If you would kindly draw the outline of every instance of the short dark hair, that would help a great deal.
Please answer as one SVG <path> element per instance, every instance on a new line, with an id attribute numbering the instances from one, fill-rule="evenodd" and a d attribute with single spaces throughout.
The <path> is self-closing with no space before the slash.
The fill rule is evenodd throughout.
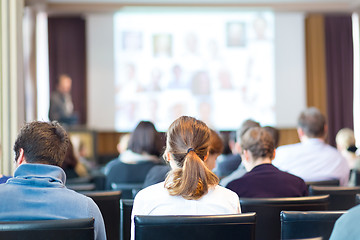
<path id="1" fill-rule="evenodd" d="M 247 130 L 243 136 L 242 135 L 241 142 L 241 146 L 242 150 L 248 150 L 251 152 L 254 159 L 261 158 L 270 157 L 268 158 L 273 158 L 274 150 L 275 149 L 274 140 L 272 136 L 266 129 L 258 127 L 254 127 Z"/>
<path id="2" fill-rule="evenodd" d="M 16 161 L 18 158 L 20 153 L 20 149 L 23 149 L 25 158 L 27 163 L 39 163 L 58 166 L 61 166 L 64 160 L 68 147 L 69 143 L 69 139 L 68 135 L 64 129 L 57 121 L 49 122 L 34 121 L 26 124 L 23 126 L 18 135 L 14 145 L 15 159 Z"/>
<path id="3" fill-rule="evenodd" d="M 236 135 L 236 140 L 237 142 L 241 142 L 241 139 L 243 135 L 244 135 L 246 131 L 253 127 L 260 127 L 260 126 L 259 122 L 257 122 L 251 119 L 248 119 L 244 121 L 239 129 L 237 130 Z"/>
<path id="4" fill-rule="evenodd" d="M 311 138 L 324 137 L 325 135 L 325 126 L 326 122 L 325 117 L 318 109 L 314 107 L 309 107 L 311 108 L 308 108 L 302 112 L 301 113 L 298 119 L 298 127 L 301 128 L 306 136 Z"/>
<path id="5" fill-rule="evenodd" d="M 141 121 L 137 126 L 133 132 L 131 134 L 128 145 L 127 149 L 131 150 L 131 151 L 139 154 L 143 154 L 146 153 L 150 155 L 160 156 L 163 146 L 164 145 L 160 134 L 156 129 L 153 123 L 148 121 Z"/>

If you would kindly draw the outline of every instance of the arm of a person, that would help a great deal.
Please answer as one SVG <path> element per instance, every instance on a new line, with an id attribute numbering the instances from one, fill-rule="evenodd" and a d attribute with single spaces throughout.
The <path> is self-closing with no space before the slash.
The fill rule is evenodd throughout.
<path id="1" fill-rule="evenodd" d="M 106 234 L 104 222 L 102 215 L 98 207 L 92 199 L 89 199 L 90 202 L 89 203 L 90 215 L 94 217 L 95 221 L 94 226 L 94 232 L 95 240 L 106 240 Z"/>

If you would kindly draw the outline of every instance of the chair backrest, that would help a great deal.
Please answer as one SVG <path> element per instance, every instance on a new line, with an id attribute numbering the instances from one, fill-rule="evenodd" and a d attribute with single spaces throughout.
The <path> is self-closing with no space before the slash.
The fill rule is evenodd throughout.
<path id="1" fill-rule="evenodd" d="M 161 239 L 184 240 L 215 240 L 224 239 L 228 240 L 237 239 L 241 239 L 245 240 L 250 239 L 255 239 L 255 229 L 256 213 L 249 213 L 247 214 L 223 215 L 201 216 L 148 216 L 135 216 L 134 220 L 135 224 L 135 240 L 156 240 Z"/>
<path id="2" fill-rule="evenodd" d="M 281 231 L 280 216 L 280 212 L 284 210 L 293 211 L 316 211 L 327 210 L 328 206 L 328 200 L 329 196 L 328 195 L 324 196 L 301 197 L 279 198 L 240 198 L 240 204 L 242 212 L 257 212 L 256 233 L 256 239 L 276 240 L 280 239 Z"/>
<path id="3" fill-rule="evenodd" d="M 305 182 L 308 187 L 311 186 L 338 186 L 340 185 L 340 181 L 337 179 L 332 179 L 332 180 L 316 181 L 309 181 Z"/>
<path id="4" fill-rule="evenodd" d="M 72 219 L 50 220 L 22 221 L 16 221 L 12 222 L 8 221 L 4 222 L 0 222 L 0 239 L 25 240 L 37 240 L 41 239 L 48 240 L 64 240 L 62 239 L 71 240 L 85 239 L 89 240 L 94 239 L 94 218 L 88 218 L 86 219 Z"/>
<path id="5" fill-rule="evenodd" d="M 133 203 L 133 199 L 121 199 L 120 202 L 120 212 L 121 210 L 120 217 L 120 224 L 121 222 L 120 229 L 120 239 L 123 240 L 130 240 L 131 236 L 131 218 Z"/>
<path id="6" fill-rule="evenodd" d="M 323 240 L 329 239 L 336 221 L 345 211 L 305 211 L 307 212 L 299 211 L 282 211 L 280 215 L 281 223 L 281 240 L 292 239 L 322 237 Z"/>
<path id="7" fill-rule="evenodd" d="M 125 199 L 134 199 L 135 195 L 142 189 L 143 185 L 143 183 L 111 183 L 111 188 L 112 190 L 121 191 L 122 193 L 122 198 Z"/>
<path id="8" fill-rule="evenodd" d="M 356 201 L 355 199 L 356 203 L 356 204 L 360 204 L 360 194 L 356 194 Z"/>
<path id="9" fill-rule="evenodd" d="M 126 164 L 120 161 L 119 161 L 110 167 L 110 169 L 106 176 L 106 189 L 111 189 L 111 183 L 132 183 L 143 184 L 146 176 L 149 171 L 153 166 L 158 165 L 153 162 L 149 161 L 140 162 L 135 164 Z"/>
<path id="10" fill-rule="evenodd" d="M 81 193 L 93 199 L 98 206 L 102 214 L 104 221 L 106 230 L 107 240 L 120 240 L 120 207 L 119 203 L 121 195 L 121 191 L 91 191 L 89 192 L 83 192 Z"/>
<path id="11" fill-rule="evenodd" d="M 320 195 L 324 195 L 328 194 L 330 195 L 329 202 L 329 210 L 347 210 L 355 206 L 356 204 L 356 194 L 360 192 L 360 186 L 355 187 L 351 187 L 333 186 L 335 187 L 327 186 L 310 186 L 309 190 L 309 194 L 313 196 Z"/>

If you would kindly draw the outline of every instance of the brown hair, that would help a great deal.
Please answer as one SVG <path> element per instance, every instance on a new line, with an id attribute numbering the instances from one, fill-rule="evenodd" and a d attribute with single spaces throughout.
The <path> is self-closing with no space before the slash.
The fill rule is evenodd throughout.
<path id="1" fill-rule="evenodd" d="M 53 165 L 57 166 L 61 166 L 64 160 L 69 144 L 69 138 L 64 128 L 60 124 L 55 121 L 49 122 L 34 121 L 26 124 L 22 127 L 18 135 L 14 145 L 15 159 L 17 160 L 20 154 L 20 149 L 23 149 L 26 162 L 31 163 L 37 163 Z"/>
<path id="2" fill-rule="evenodd" d="M 205 123 L 192 117 L 182 116 L 172 123 L 167 133 L 167 141 L 165 154 L 168 153 L 172 154 L 173 159 L 179 168 L 173 169 L 169 174 L 165 181 L 165 186 L 171 195 L 176 196 L 181 196 L 186 199 L 191 200 L 195 200 L 200 198 L 208 192 L 209 186 L 217 185 L 219 181 L 218 177 L 205 166 L 204 159 L 208 153 L 210 142 L 210 130 Z"/>
<path id="3" fill-rule="evenodd" d="M 224 145 L 222 140 L 218 133 L 211 129 L 210 130 L 211 132 L 210 139 L 209 154 L 222 154 L 224 149 Z"/>
<path id="4" fill-rule="evenodd" d="M 272 136 L 266 129 L 258 127 L 253 127 L 255 128 L 251 128 L 242 136 L 241 141 L 241 146 L 242 150 L 249 150 L 251 153 L 254 159 L 263 158 L 268 157 L 272 159 L 273 157 L 275 147 L 273 138 Z"/>

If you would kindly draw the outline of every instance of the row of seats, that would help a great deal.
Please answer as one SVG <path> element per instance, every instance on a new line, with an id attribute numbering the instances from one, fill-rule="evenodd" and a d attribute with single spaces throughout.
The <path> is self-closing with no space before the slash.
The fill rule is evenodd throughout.
<path id="1" fill-rule="evenodd" d="M 327 211 L 329 196 L 325 196 L 318 196 L 291 198 L 251 199 L 240 199 L 243 215 L 209 216 L 136 216 L 135 221 L 135 229 L 138 239 L 144 240 L 163 239 L 231 239 L 235 236 L 242 236 L 242 239 L 295 239 L 321 237 L 328 240 L 335 222 L 345 211 Z M 70 219 L 66 220 L 31 221 L 21 222 L 0 222 L 0 239 L 93 239 L 93 219 L 83 219 L 77 220 Z M 108 235 L 108 239 L 130 239 L 131 213 L 133 200 L 120 199 L 121 192 L 108 192 L 96 193 L 87 193 L 99 206 L 103 214 Z M 360 195 L 356 195 L 359 202 L 360 202 Z M 17 234 L 15 238 L 13 234 Z"/>
<path id="2" fill-rule="evenodd" d="M 313 195 L 319 195 L 320 197 L 295 198 L 261 199 L 240 199 L 242 212 L 258 212 L 258 217 L 257 226 L 263 226 L 268 225 L 275 229 L 278 229 L 276 234 L 271 234 L 275 236 L 274 239 L 279 239 L 280 233 L 280 218 L 279 214 L 281 210 L 295 210 L 299 211 L 320 210 L 346 210 L 356 205 L 355 195 L 360 192 L 360 188 L 358 187 L 321 186 L 310 186 L 310 193 Z M 111 200 L 113 204 L 105 203 L 101 203 L 99 192 L 82 192 L 86 195 L 93 198 L 98 205 L 104 217 L 107 230 L 108 239 L 119 239 L 119 233 L 122 239 L 130 239 L 130 218 L 131 214 L 132 200 L 128 200 L 122 199 L 120 206 L 120 210 L 118 204 L 120 197 L 120 191 L 117 191 L 118 195 Z M 301 203 L 302 208 L 293 205 L 291 202 L 289 206 L 284 207 L 285 201 L 300 201 L 303 199 L 307 200 L 309 205 L 304 205 Z M 311 204 L 309 199 L 322 199 L 326 194 L 330 195 L 321 204 L 317 203 L 314 205 Z M 258 229 L 257 239 L 265 239 L 261 236 L 268 236 L 268 232 Z M 276 222 L 268 220 L 273 216 L 277 216 Z M 135 188 L 128 193 L 131 195 L 139 189 Z M 265 206 L 268 210 L 264 211 Z M 131 205 L 130 211 L 128 205 Z M 120 233 L 119 230 L 119 224 L 120 226 Z"/>
<path id="3" fill-rule="evenodd" d="M 255 240 L 256 218 L 256 213 L 245 213 L 236 215 L 200 216 L 135 216 L 135 222 L 136 240 L 179 239 L 199 240 L 238 239 L 240 235 L 242 240 Z M 58 240 L 63 239 L 72 240 L 85 239 L 89 240 L 94 239 L 94 219 L 74 219 L 33 221 L 15 222 L 0 222 L 0 239 L 49 239 Z M 341 211 L 324 211 L 320 212 L 312 211 L 308 212 L 290 211 L 283 211 L 280 213 L 281 225 L 281 239 L 285 240 L 290 239 L 305 239 L 320 237 L 320 239 L 329 239 L 336 220 L 345 212 Z"/>
<path id="4" fill-rule="evenodd" d="M 240 235 L 242 239 L 255 240 L 256 218 L 256 213 L 245 213 L 237 215 L 199 216 L 135 216 L 135 222 L 136 240 L 172 239 L 174 240 L 181 239 L 197 240 L 238 239 Z M 88 219 L 45 220 L 41 221 L 7 222 L 0 222 L 0 239 L 25 239 L 29 240 L 36 239 L 63 239 L 72 240 L 85 239 L 89 240 L 94 239 L 94 219 Z M 321 239 L 329 239 L 334 225 L 336 221 L 344 212 L 326 211 L 319 212 L 313 211 L 308 212 L 288 211 L 283 211 L 280 213 L 281 225 L 281 239 L 285 240 L 290 239 L 307 239 L 317 237 L 321 237 Z"/>

